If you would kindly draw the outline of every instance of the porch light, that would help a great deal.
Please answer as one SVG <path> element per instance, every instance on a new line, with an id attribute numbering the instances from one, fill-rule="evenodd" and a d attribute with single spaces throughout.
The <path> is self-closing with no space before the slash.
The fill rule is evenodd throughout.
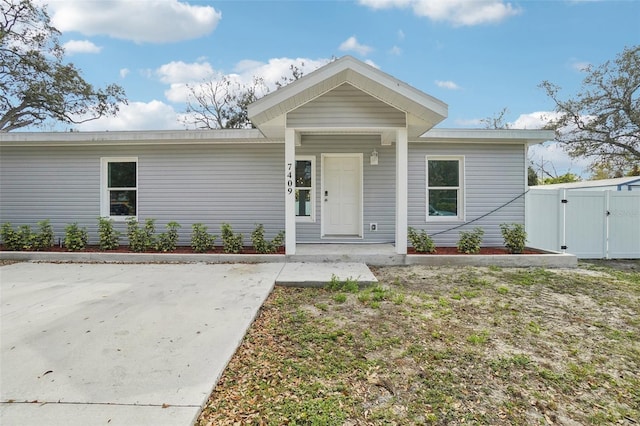
<path id="1" fill-rule="evenodd" d="M 371 153 L 370 160 L 370 164 L 373 165 L 378 165 L 378 152 L 374 149 L 375 150 Z"/>

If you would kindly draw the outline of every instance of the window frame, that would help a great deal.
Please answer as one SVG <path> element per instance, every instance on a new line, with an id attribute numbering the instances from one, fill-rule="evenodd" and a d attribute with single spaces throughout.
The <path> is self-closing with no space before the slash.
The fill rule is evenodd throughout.
<path id="1" fill-rule="evenodd" d="M 310 161 L 311 165 L 311 187 L 298 187 L 295 179 L 296 184 L 293 191 L 304 190 L 310 190 L 310 203 L 311 211 L 309 216 L 298 216 L 297 211 L 296 212 L 296 222 L 302 222 L 315 223 L 316 219 L 316 200 L 315 196 L 316 178 L 316 156 L 299 155 L 295 156 L 296 167 L 293 169 L 297 169 L 297 161 Z"/>
<path id="2" fill-rule="evenodd" d="M 137 219 L 139 212 L 139 193 L 138 189 L 139 185 L 139 162 L 138 157 L 101 157 L 101 183 L 100 212 L 100 216 L 123 222 L 129 217 L 133 217 Z M 134 188 L 110 188 L 108 185 L 108 181 L 109 163 L 123 163 L 125 162 L 130 163 L 132 162 L 136 164 L 136 180 Z M 136 215 L 130 216 L 126 216 L 118 215 L 113 217 L 110 213 L 110 190 L 123 190 L 136 191 L 136 205 L 135 207 Z"/>
<path id="3" fill-rule="evenodd" d="M 465 194 L 465 157 L 458 155 L 425 155 L 425 198 L 426 202 L 425 209 L 426 222 L 459 222 L 465 220 L 465 210 L 466 205 Z M 458 161 L 458 185 L 454 187 L 445 187 L 439 186 L 429 187 L 429 161 Z M 430 190 L 457 190 L 457 216 L 433 216 L 429 215 L 429 207 L 430 203 L 429 194 Z"/>

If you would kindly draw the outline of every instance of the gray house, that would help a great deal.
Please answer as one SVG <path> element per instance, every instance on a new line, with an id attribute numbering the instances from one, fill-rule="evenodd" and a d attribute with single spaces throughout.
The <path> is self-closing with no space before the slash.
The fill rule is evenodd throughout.
<path id="1" fill-rule="evenodd" d="M 200 221 L 216 231 L 224 221 L 246 235 L 259 223 L 264 224 L 268 238 L 281 230 L 286 230 L 286 252 L 294 255 L 298 243 L 395 243 L 397 254 L 407 253 L 407 227 L 427 230 L 439 246 L 455 246 L 460 230 L 481 226 L 485 229 L 484 246 L 502 246 L 499 223 L 525 223 L 525 192 L 527 188 L 527 145 L 553 139 L 553 132 L 536 130 L 478 130 L 433 128 L 447 117 L 448 105 L 352 57 L 343 57 L 264 97 L 249 107 L 249 116 L 256 128 L 239 130 L 36 133 L 0 133 L 0 223 L 31 224 L 49 218 L 60 238 L 66 225 L 74 221 L 88 228 L 92 242 L 97 242 L 97 216 L 110 216 L 124 229 L 125 217 L 156 218 L 159 229 L 172 220 L 182 224 L 180 244 L 188 245 L 191 225 Z"/>

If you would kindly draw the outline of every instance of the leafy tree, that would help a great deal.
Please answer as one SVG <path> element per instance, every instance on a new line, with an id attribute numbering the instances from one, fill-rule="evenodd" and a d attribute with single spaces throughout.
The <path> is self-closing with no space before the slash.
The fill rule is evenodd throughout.
<path id="1" fill-rule="evenodd" d="M 527 174 L 528 182 L 528 186 L 534 186 L 538 185 L 538 177 L 536 172 L 534 168 L 530 165 L 528 167 L 528 176 Z"/>
<path id="2" fill-rule="evenodd" d="M 247 115 L 247 106 L 269 93 L 269 88 L 263 78 L 254 76 L 250 84 L 242 84 L 227 75 L 219 75 L 215 79 L 204 82 L 200 84 L 188 85 L 189 92 L 185 117 L 182 122 L 186 125 L 194 125 L 200 129 L 218 129 L 249 128 L 253 126 Z M 301 62 L 300 66 L 292 64 L 289 68 L 290 74 L 281 77 L 275 84 L 277 89 L 279 89 L 303 76 L 302 68 L 305 64 Z"/>
<path id="3" fill-rule="evenodd" d="M 554 102 L 558 113 L 558 118 L 551 120 L 548 127 L 556 131 L 556 139 L 563 144 L 570 156 L 591 158 L 594 171 L 599 167 L 624 173 L 640 162 L 640 45 L 626 48 L 612 61 L 608 61 L 598 67 L 589 66 L 580 91 L 573 99 L 563 100 L 560 95 L 560 87 L 546 80 L 540 85 Z"/>
<path id="4" fill-rule="evenodd" d="M 640 165 L 638 164 L 634 164 L 631 169 L 627 174 L 627 176 L 631 177 L 632 176 L 640 176 Z"/>
<path id="5" fill-rule="evenodd" d="M 0 0 L 0 9 L 2 14 L 0 18 L 0 131 L 6 132 L 24 127 L 40 125 L 48 119 L 76 124 L 92 120 L 107 115 L 115 115 L 118 111 L 118 105 L 126 102 L 124 91 L 120 86 L 113 84 L 103 89 L 97 89 L 83 79 L 79 70 L 72 64 L 63 62 L 64 50 L 59 41 L 60 32 L 50 24 L 50 19 L 44 6 L 34 0 Z"/>
<path id="6" fill-rule="evenodd" d="M 552 177 L 546 178 L 543 180 L 543 184 L 552 184 L 567 183 L 578 182 L 582 179 L 580 177 L 572 173 L 569 172 L 562 175 L 556 177 Z"/>

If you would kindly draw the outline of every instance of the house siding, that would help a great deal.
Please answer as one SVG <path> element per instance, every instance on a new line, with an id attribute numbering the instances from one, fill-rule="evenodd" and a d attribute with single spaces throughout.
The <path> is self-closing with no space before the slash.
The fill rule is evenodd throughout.
<path id="1" fill-rule="evenodd" d="M 189 245 L 192 223 L 201 222 L 208 226 L 210 232 L 219 235 L 221 223 L 227 222 L 245 236 L 245 244 L 250 244 L 250 234 L 258 222 L 265 226 L 267 239 L 284 229 L 284 195 L 281 175 L 284 152 L 284 144 L 242 144 L 192 145 L 176 144 L 157 146 L 3 147 L 0 151 L 0 223 L 11 222 L 14 226 L 25 224 L 35 226 L 38 221 L 50 218 L 57 238 L 64 238 L 64 227 L 73 221 L 89 230 L 91 244 L 97 243 L 97 219 L 100 214 L 100 158 L 105 157 L 138 157 L 138 217 L 141 222 L 148 218 L 156 219 L 156 232 L 162 232 L 170 220 L 181 224 L 179 245 Z M 300 222 L 296 224 L 297 241 L 301 243 L 330 242 L 395 242 L 395 145 L 382 146 L 379 135 L 346 135 L 303 135 L 301 146 L 296 147 L 296 155 L 315 156 L 315 223 Z M 426 222 L 426 155 L 457 155 L 465 157 L 465 221 L 469 222 L 505 204 L 525 191 L 526 154 L 524 144 L 434 143 L 411 142 L 409 146 L 408 226 L 427 230 L 438 246 L 456 246 L 460 231 L 480 226 L 486 230 L 483 245 L 502 245 L 499 223 L 524 223 L 524 197 L 520 198 L 486 217 L 457 229 L 450 230 L 463 222 Z M 326 239 L 321 237 L 322 153 L 361 153 L 363 157 L 363 237 L 350 239 Z M 371 166 L 369 158 L 374 148 L 379 154 L 379 165 Z M 125 232 L 125 222 L 117 222 L 117 229 Z M 378 231 L 369 231 L 369 223 L 377 223 Z"/>
<path id="2" fill-rule="evenodd" d="M 176 221 L 181 225 L 179 245 L 188 245 L 190 241 L 191 224 L 201 222 L 208 226 L 211 233 L 220 235 L 220 225 L 224 222 L 230 223 L 236 232 L 243 233 L 245 244 L 250 244 L 250 234 L 258 222 L 265 226 L 265 236 L 270 239 L 279 231 L 284 229 L 284 197 L 281 174 L 284 151 L 283 145 L 227 144 L 219 145 L 118 146 L 114 147 L 55 147 L 51 148 L 3 147 L 0 152 L 0 223 L 10 222 L 15 226 L 23 224 L 35 225 L 39 220 L 50 219 L 57 238 L 64 238 L 64 226 L 75 221 L 89 231 L 91 245 L 97 243 L 97 219 L 100 215 L 100 157 L 138 157 L 138 219 L 141 223 L 148 218 L 156 219 L 156 232 L 163 232 L 168 221 Z M 116 228 L 124 232 L 126 227 L 123 222 L 117 222 Z"/>
<path id="3" fill-rule="evenodd" d="M 315 156 L 315 197 L 314 204 L 316 219 L 314 223 L 298 222 L 296 228 L 297 241 L 301 243 L 326 242 L 395 242 L 395 146 L 380 146 L 380 135 L 303 135 L 301 146 L 296 147 L 296 156 Z M 351 239 L 339 239 L 321 238 L 321 204 L 323 200 L 321 192 L 322 166 L 321 155 L 325 153 L 363 153 L 363 238 Z M 370 165 L 370 156 L 374 149 L 379 153 L 379 163 L 375 166 Z M 369 223 L 377 223 L 378 231 L 369 231 Z"/>
<path id="4" fill-rule="evenodd" d="M 521 144 L 409 143 L 409 183 L 408 220 L 409 226 L 427 231 L 437 245 L 444 246 L 455 246 L 459 238 L 459 231 L 470 230 L 478 226 L 484 228 L 483 246 L 503 246 L 503 241 L 499 227 L 500 223 L 517 223 L 524 224 L 526 148 Z M 465 223 L 455 220 L 443 222 L 426 222 L 426 159 L 427 155 L 463 156 L 465 167 L 464 180 L 465 190 Z M 519 195 L 523 196 L 478 221 L 474 220 L 504 205 Z M 450 229 L 460 225 L 464 225 L 456 229 Z"/>
<path id="5" fill-rule="evenodd" d="M 353 127 L 357 128 L 372 127 L 406 127 L 406 117 L 405 113 L 346 83 L 292 111 L 287 114 L 287 127 L 294 128 L 340 128 Z"/>

